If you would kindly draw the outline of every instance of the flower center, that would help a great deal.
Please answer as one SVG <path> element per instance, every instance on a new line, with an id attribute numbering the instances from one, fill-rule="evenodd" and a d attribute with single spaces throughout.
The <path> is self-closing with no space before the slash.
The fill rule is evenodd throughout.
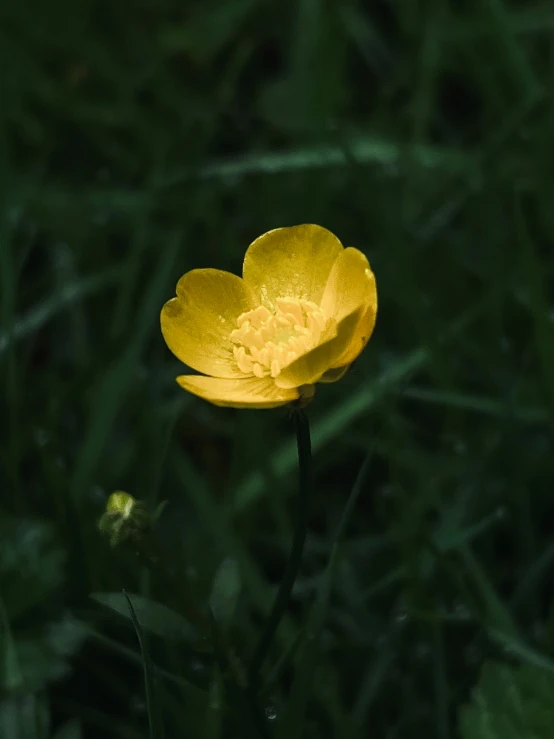
<path id="1" fill-rule="evenodd" d="M 319 306 L 310 301 L 292 298 L 278 298 L 276 302 L 276 308 L 273 313 L 263 306 L 242 314 L 237 318 L 237 328 L 231 332 L 230 339 L 234 345 L 233 350 L 239 369 L 245 373 L 252 373 L 257 377 L 262 378 L 267 376 L 276 377 L 284 367 L 316 346 L 319 341 L 327 321 Z"/>

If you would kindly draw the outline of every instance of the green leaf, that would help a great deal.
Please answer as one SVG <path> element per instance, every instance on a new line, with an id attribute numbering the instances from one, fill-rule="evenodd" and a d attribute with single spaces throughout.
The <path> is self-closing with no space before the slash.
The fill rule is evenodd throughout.
<path id="1" fill-rule="evenodd" d="M 215 575 L 210 596 L 210 605 L 215 619 L 220 624 L 228 627 L 232 621 L 236 608 L 238 599 L 242 588 L 239 569 L 237 561 L 229 557 L 223 560 Z"/>
<path id="2" fill-rule="evenodd" d="M 198 637 L 194 628 L 183 616 L 164 605 L 143 596 L 133 594 L 129 594 L 135 613 L 143 629 L 170 641 L 195 641 Z M 103 593 L 99 592 L 91 594 L 92 599 L 127 619 L 131 618 L 127 599 L 125 595 L 119 592 Z"/>
<path id="3" fill-rule="evenodd" d="M 471 704 L 462 708 L 459 717 L 460 739 L 551 739 L 554 722 L 554 675 L 538 668 L 526 665 L 518 668 L 499 663 L 488 662 L 484 665 L 479 682 L 473 693 Z"/>

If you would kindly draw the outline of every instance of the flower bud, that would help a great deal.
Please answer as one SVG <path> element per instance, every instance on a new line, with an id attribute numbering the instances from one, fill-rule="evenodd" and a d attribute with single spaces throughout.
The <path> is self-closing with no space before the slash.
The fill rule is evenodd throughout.
<path id="1" fill-rule="evenodd" d="M 138 545 L 151 529 L 151 515 L 146 505 L 129 494 L 122 491 L 114 491 L 108 499 L 105 512 L 98 522 L 98 529 L 108 537 L 111 546 L 115 547 L 124 544 Z"/>

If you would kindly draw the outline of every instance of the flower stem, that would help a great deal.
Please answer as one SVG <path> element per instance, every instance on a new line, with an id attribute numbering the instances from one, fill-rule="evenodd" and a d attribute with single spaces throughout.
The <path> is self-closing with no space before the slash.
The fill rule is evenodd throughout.
<path id="1" fill-rule="evenodd" d="M 250 685 L 254 688 L 257 684 L 260 671 L 267 656 L 274 636 L 280 622 L 287 608 L 292 590 L 299 571 L 307 532 L 308 516 L 308 502 L 310 497 L 312 484 L 311 443 L 309 420 L 305 413 L 302 409 L 297 409 L 293 414 L 297 443 L 299 470 L 298 512 L 297 522 L 290 554 L 284 574 L 270 613 L 256 648 L 249 671 Z"/>

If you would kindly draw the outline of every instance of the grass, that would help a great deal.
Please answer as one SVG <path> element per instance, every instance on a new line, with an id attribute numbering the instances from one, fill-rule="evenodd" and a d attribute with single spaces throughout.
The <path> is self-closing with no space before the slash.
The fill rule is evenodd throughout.
<path id="1" fill-rule="evenodd" d="M 243 0 L 183 4 L 137 0 L 129 7 L 98 0 L 38 2 L 29 0 L 0 8 L 0 60 L 3 70 L 0 140 L 0 517 L 5 538 L 0 547 L 0 735 L 33 739 L 122 738 L 164 736 L 433 737 L 458 737 L 458 716 L 488 659 L 552 670 L 554 659 L 551 607 L 554 362 L 552 310 L 553 150 L 551 7 L 547 3 L 510 0 L 373 3 L 306 0 L 276 4 Z M 257 716 L 241 681 L 284 570 L 294 530 L 297 460 L 293 427 L 286 411 L 254 412 L 217 409 L 183 393 L 173 381 L 181 369 L 160 338 L 158 311 L 185 270 L 207 266 L 239 272 L 246 245 L 269 228 L 305 222 L 320 223 L 367 254 L 377 276 L 380 306 L 376 331 L 366 351 L 343 381 L 321 386 L 310 408 L 315 481 L 303 567 L 263 670 L 266 684 Z M 167 500 L 156 527 L 164 564 L 205 606 L 215 574 L 226 559 L 238 565 L 241 595 L 221 637 L 227 649 L 222 672 L 203 643 L 149 636 L 145 665 L 136 641 L 145 625 L 121 618 L 88 597 L 91 592 L 140 594 L 179 611 L 179 595 L 126 551 L 112 551 L 95 528 L 110 491 L 126 490 L 152 508 Z M 370 466 L 352 488 L 366 456 Z"/>

